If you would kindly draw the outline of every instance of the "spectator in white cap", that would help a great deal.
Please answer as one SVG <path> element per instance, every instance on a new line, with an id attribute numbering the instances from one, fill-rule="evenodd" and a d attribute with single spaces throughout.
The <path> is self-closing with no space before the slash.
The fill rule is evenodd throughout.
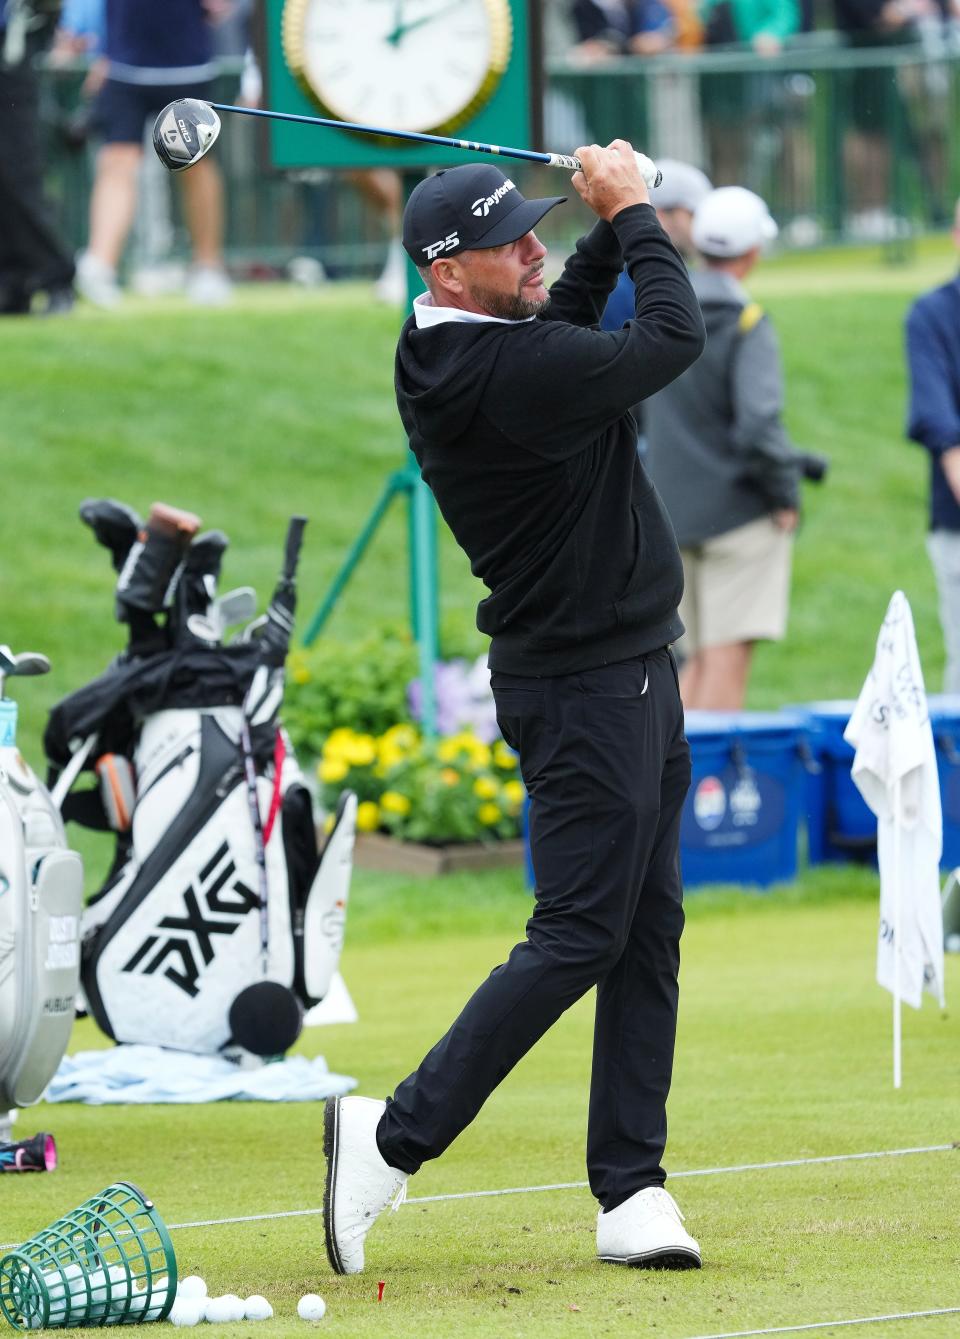
<path id="1" fill-rule="evenodd" d="M 703 263 L 690 274 L 703 314 L 708 336 L 703 356 L 673 383 L 644 402 L 649 471 L 669 512 L 681 551 L 686 585 L 680 611 L 687 633 L 679 645 L 686 655 L 679 684 L 686 709 L 740 710 L 745 699 L 754 645 L 759 640 L 781 640 L 786 633 L 793 534 L 798 520 L 800 470 L 798 457 L 782 423 L 783 377 L 778 343 L 770 320 L 742 285 L 778 229 L 761 197 L 741 187 L 725 187 L 709 193 L 695 208 L 690 235 Z"/>

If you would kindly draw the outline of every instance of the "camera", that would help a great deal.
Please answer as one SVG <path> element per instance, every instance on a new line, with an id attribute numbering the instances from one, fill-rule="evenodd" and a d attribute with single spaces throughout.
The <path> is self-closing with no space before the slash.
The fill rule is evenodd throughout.
<path id="1" fill-rule="evenodd" d="M 820 454 L 809 452 L 796 452 L 796 460 L 801 476 L 809 482 L 820 483 L 825 479 L 829 469 L 829 458 Z"/>

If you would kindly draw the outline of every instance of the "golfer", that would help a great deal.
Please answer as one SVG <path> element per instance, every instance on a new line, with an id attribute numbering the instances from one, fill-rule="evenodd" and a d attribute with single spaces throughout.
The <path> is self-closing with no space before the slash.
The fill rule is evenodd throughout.
<path id="1" fill-rule="evenodd" d="M 478 606 L 478 627 L 491 638 L 489 661 L 500 728 L 518 754 L 530 801 L 530 837 L 537 897 L 524 940 L 476 991 L 450 1029 L 386 1103 L 357 1097 L 329 1100 L 325 1112 L 326 1189 L 324 1207 L 327 1252 L 336 1273 L 363 1270 L 365 1236 L 375 1219 L 425 1161 L 438 1157 L 472 1120 L 501 1080 L 570 1005 L 597 986 L 587 1157 L 590 1185 L 600 1205 L 596 1250 L 603 1261 L 673 1268 L 699 1267 L 702 1257 L 664 1183 L 665 1109 L 673 1064 L 683 910 L 678 855 L 680 814 L 691 770 L 671 645 L 681 634 L 682 566 L 670 523 L 637 455 L 631 405 L 669 383 L 698 358 L 705 340 L 701 316 L 683 262 L 658 222 L 629 143 L 577 149 L 583 168 L 572 184 L 598 218 L 548 292 L 543 277 L 545 250 L 533 228 L 562 199 L 527 200 L 495 166 L 463 166 L 436 173 L 415 187 L 403 216 L 403 240 L 427 287 L 402 330 L 396 358 L 396 397 L 412 449 L 445 518 L 490 593 Z M 624 264 L 636 285 L 636 318 L 614 333 L 596 326 Z"/>

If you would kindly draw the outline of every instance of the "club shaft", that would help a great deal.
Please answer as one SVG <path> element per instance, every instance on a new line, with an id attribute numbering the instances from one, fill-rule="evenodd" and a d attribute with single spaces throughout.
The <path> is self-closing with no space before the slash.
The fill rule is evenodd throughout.
<path id="1" fill-rule="evenodd" d="M 374 126 L 346 122 L 318 117 L 217 103 L 208 103 L 215 111 L 239 114 L 345 130 L 353 132 L 459 149 L 563 167 L 573 171 L 580 170 L 580 160 L 573 155 L 562 155 L 508 147 L 419 132 L 392 130 Z"/>

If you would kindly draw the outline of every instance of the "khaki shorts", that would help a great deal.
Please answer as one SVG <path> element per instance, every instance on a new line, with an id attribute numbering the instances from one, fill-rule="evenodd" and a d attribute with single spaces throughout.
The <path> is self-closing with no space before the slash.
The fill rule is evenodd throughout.
<path id="1" fill-rule="evenodd" d="M 770 517 L 763 517 L 694 547 L 681 549 L 686 589 L 678 611 L 687 631 L 677 648 L 687 657 L 709 647 L 760 640 L 782 640 L 786 632 L 793 536 L 779 528 Z"/>

